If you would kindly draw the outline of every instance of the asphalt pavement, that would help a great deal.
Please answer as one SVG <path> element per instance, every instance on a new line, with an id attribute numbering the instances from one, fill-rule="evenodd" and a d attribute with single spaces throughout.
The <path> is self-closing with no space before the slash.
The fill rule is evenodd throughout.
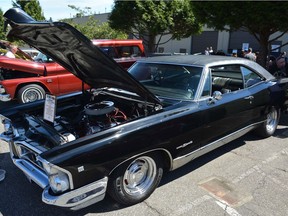
<path id="1" fill-rule="evenodd" d="M 288 138 L 288 115 L 282 115 L 280 123 L 274 136 L 266 139 L 260 139 L 252 133 L 246 135 L 193 161 L 181 168 L 165 174 L 160 185 L 152 195 L 145 201 L 136 205 L 128 207 L 120 206 L 107 196 L 104 200 L 85 209 L 73 212 L 45 204 L 41 200 L 42 189 L 33 183 L 29 183 L 24 174 L 15 167 L 10 158 L 8 145 L 0 140 L 0 169 L 6 169 L 6 178 L 0 184 L 0 215 L 7 216 L 21 215 L 25 216 L 52 215 L 63 216 L 61 215 L 118 216 L 122 215 L 129 216 L 167 216 L 180 216 L 184 215 L 203 216 L 209 215 L 214 216 L 288 216 L 288 210 Z M 5 105 L 5 109 L 9 109 L 9 105 Z M 0 127 L 0 133 L 4 130 Z"/>

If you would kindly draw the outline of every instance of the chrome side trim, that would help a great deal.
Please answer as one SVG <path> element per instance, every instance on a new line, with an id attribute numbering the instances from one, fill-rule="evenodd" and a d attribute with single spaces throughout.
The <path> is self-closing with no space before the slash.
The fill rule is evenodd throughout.
<path id="1" fill-rule="evenodd" d="M 26 175 L 29 180 L 31 180 L 37 184 L 43 189 L 49 185 L 49 181 L 47 175 L 42 171 L 30 163 L 22 159 L 13 159 L 14 164 Z"/>
<path id="2" fill-rule="evenodd" d="M 256 128 L 257 126 L 258 125 L 265 122 L 266 121 L 262 121 L 248 126 L 237 131 L 213 142 L 202 147 L 190 153 L 180 157 L 174 159 L 173 162 L 172 166 L 172 170 L 174 170 L 199 157 L 211 151 L 228 143 L 242 136 L 252 130 Z"/>
<path id="3" fill-rule="evenodd" d="M 104 177 L 104 178 L 82 187 L 65 193 L 60 195 L 51 195 L 49 192 L 50 187 L 46 187 L 43 192 L 42 195 L 42 201 L 47 204 L 52 205 L 69 208 L 72 210 L 78 210 L 98 202 L 104 199 L 106 191 L 108 181 L 108 177 Z"/>

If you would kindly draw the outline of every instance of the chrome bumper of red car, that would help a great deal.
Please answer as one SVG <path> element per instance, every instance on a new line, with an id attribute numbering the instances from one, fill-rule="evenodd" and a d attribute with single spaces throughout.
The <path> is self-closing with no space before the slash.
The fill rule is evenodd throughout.
<path id="1" fill-rule="evenodd" d="M 0 94 L 0 101 L 5 102 L 12 100 L 11 99 L 10 95 L 8 94 Z"/>
<path id="2" fill-rule="evenodd" d="M 5 89 L 1 84 L 0 86 L 0 101 L 7 102 L 5 101 L 10 101 L 11 99 L 10 94 L 7 94 Z"/>

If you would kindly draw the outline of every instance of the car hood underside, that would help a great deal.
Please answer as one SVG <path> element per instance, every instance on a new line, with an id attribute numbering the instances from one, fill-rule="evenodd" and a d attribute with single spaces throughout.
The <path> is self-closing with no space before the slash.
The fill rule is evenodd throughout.
<path id="1" fill-rule="evenodd" d="M 22 10 L 18 8 L 11 8 L 3 15 L 6 20 L 6 24 L 9 24 L 13 28 L 9 31 L 8 36 L 12 36 L 20 39 L 24 41 L 50 57 L 76 76 L 92 87 L 97 88 L 111 87 L 120 89 L 135 93 L 141 97 L 144 101 L 156 104 L 160 104 L 158 99 L 115 61 L 104 53 L 90 41 L 90 40 L 77 30 L 68 24 L 61 22 L 37 22 Z"/>

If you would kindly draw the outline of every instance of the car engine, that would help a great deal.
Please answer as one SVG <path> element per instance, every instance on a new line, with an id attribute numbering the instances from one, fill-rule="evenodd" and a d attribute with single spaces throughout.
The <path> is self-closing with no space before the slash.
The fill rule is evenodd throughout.
<path id="1" fill-rule="evenodd" d="M 73 101 L 66 102 L 58 106 L 54 122 L 52 123 L 43 119 L 43 115 L 38 112 L 33 113 L 24 113 L 19 124 L 22 127 L 17 129 L 22 138 L 23 138 L 33 146 L 41 144 L 41 150 L 50 149 L 56 146 L 66 144 L 79 138 L 94 134 L 108 129 L 142 116 L 144 116 L 156 109 L 141 102 L 132 100 L 125 100 L 121 98 L 112 97 L 108 97 L 103 100 L 90 100 L 85 104 Z"/>

